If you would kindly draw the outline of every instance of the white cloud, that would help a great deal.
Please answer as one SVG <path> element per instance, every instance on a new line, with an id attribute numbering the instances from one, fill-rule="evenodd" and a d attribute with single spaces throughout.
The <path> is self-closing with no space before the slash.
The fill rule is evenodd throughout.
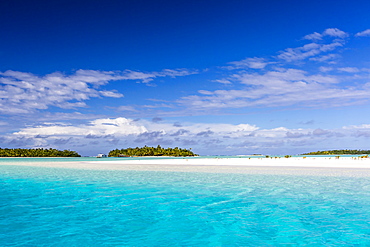
<path id="1" fill-rule="evenodd" d="M 206 114 L 223 112 L 219 109 L 293 106 L 322 108 L 364 103 L 368 103 L 370 96 L 369 70 L 357 68 L 347 64 L 340 67 L 332 61 L 342 57 L 337 54 L 346 42 L 347 33 L 335 28 L 330 28 L 321 33 L 315 32 L 304 37 L 304 42 L 308 43 L 295 48 L 289 48 L 281 52 L 277 57 L 263 58 L 254 57 L 228 63 L 218 75 L 222 74 L 221 78 L 212 81 L 221 84 L 212 84 L 210 88 L 199 88 L 198 92 L 181 98 L 175 102 L 163 99 L 150 99 L 158 103 L 151 105 L 136 104 L 110 107 L 139 118 L 148 113 L 159 121 L 137 120 L 125 118 L 117 118 L 111 119 L 100 116 L 77 113 L 44 114 L 43 121 L 50 122 L 31 127 L 26 127 L 12 134 L 7 135 L 3 143 L 8 144 L 47 147 L 54 146 L 74 149 L 83 148 L 90 152 L 90 149 L 110 148 L 147 145 L 194 146 L 207 152 L 222 153 L 226 150 L 234 153 L 249 153 L 270 150 L 277 150 L 283 147 L 310 147 L 320 142 L 327 143 L 329 138 L 370 137 L 370 125 L 352 126 L 331 130 L 317 128 L 316 124 L 314 129 L 290 129 L 286 127 L 276 126 L 264 129 L 249 123 L 232 124 L 220 123 L 216 124 L 198 123 L 169 123 L 163 118 L 167 116 L 183 116 L 187 114 Z M 58 72 L 42 76 L 16 71 L 0 72 L 0 112 L 5 113 L 28 113 L 53 106 L 63 108 L 87 107 L 86 101 L 95 97 L 121 98 L 123 93 L 113 90 L 105 90 L 104 85 L 116 81 L 128 80 L 149 85 L 161 78 L 185 76 L 200 73 L 196 70 L 180 69 L 166 69 L 156 72 L 148 72 L 128 70 L 114 71 L 78 70 L 69 76 Z M 328 62 L 330 66 L 316 67 L 314 62 Z M 366 30 L 355 35 L 366 36 L 370 31 Z M 59 121 L 68 122 L 70 119 L 76 125 L 54 122 Z M 188 88 L 181 85 L 183 96 Z M 302 69 L 306 62 L 310 65 Z M 289 65 L 285 62 L 297 62 Z"/>
<path id="2" fill-rule="evenodd" d="M 276 57 L 280 59 L 285 60 L 289 62 L 300 60 L 303 60 L 307 58 L 313 57 L 320 54 L 320 53 L 325 52 L 331 51 L 339 47 L 343 46 L 343 42 L 339 41 L 334 41 L 333 43 L 325 44 L 321 44 L 313 43 L 307 44 L 301 47 L 295 48 L 288 48 Z"/>
<path id="3" fill-rule="evenodd" d="M 88 122 L 87 124 L 73 125 L 62 123 L 46 123 L 33 127 L 28 127 L 24 128 L 19 131 L 9 135 L 5 138 L 7 143 L 23 143 L 23 146 L 36 147 L 46 147 L 55 146 L 63 148 L 67 146 L 70 148 L 74 146 L 79 147 L 87 147 L 91 145 L 99 144 L 105 146 L 109 145 L 113 148 L 120 143 L 130 143 L 130 146 L 141 145 L 155 145 L 176 142 L 180 144 L 190 143 L 198 138 L 206 139 L 211 136 L 218 138 L 226 135 L 232 138 L 239 138 L 250 134 L 259 129 L 255 126 L 247 124 L 240 124 L 236 125 L 230 124 L 206 124 L 202 123 L 194 124 L 188 123 L 178 124 L 169 123 L 162 121 L 135 120 L 124 118 L 116 118 L 114 119 L 98 119 Z"/>
<path id="4" fill-rule="evenodd" d="M 186 76 L 196 74 L 200 73 L 196 70 L 180 69 L 172 70 L 174 69 L 165 69 L 160 72 L 156 74 L 159 76 L 168 76 L 173 77 Z"/>
<path id="5" fill-rule="evenodd" d="M 320 66 L 319 69 L 321 72 L 329 72 L 334 70 L 334 68 L 332 67 Z"/>
<path id="6" fill-rule="evenodd" d="M 229 80 L 225 79 L 220 79 L 218 80 L 213 80 L 213 82 L 216 82 L 224 84 L 231 84 L 231 82 Z"/>
<path id="7" fill-rule="evenodd" d="M 361 124 L 363 125 L 358 125 L 344 126 L 343 129 L 365 129 L 370 130 L 370 124 Z"/>
<path id="8" fill-rule="evenodd" d="M 231 69 L 244 69 L 248 68 L 255 69 L 262 69 L 266 67 L 269 63 L 265 59 L 261 58 L 253 57 L 255 58 L 247 58 L 243 60 L 239 61 L 230 62 L 228 63 L 232 65 L 231 66 L 227 66 L 224 68 Z"/>
<path id="9" fill-rule="evenodd" d="M 308 60 L 320 62 L 326 62 L 330 61 L 330 63 L 333 63 L 332 59 L 333 60 L 338 59 L 340 56 L 337 54 L 329 54 L 325 55 L 316 57 L 312 57 Z"/>
<path id="10" fill-rule="evenodd" d="M 151 81 L 155 78 L 157 77 L 157 75 L 153 73 L 147 73 L 136 71 L 126 70 L 120 77 L 121 80 L 135 80 L 140 81 L 143 83 L 147 83 Z"/>
<path id="11" fill-rule="evenodd" d="M 138 135 L 147 132 L 157 132 L 173 134 L 179 130 L 179 127 L 171 123 L 166 123 L 162 121 L 132 120 L 133 119 L 122 118 L 110 118 L 98 119 L 91 121 L 87 124 L 77 125 L 74 126 L 63 123 L 59 123 L 55 124 L 51 123 L 47 123 L 34 127 L 27 127 L 17 132 L 13 133 L 13 135 L 32 137 L 38 135 L 54 137 L 61 136 L 84 136 L 88 135 L 101 136 L 112 135 L 119 137 L 130 135 Z M 239 136 L 241 134 L 249 133 L 258 129 L 256 126 L 245 124 L 240 124 L 236 125 L 230 124 L 182 124 L 180 129 L 184 129 L 190 133 L 198 133 L 207 130 L 214 132 Z"/>
<path id="12" fill-rule="evenodd" d="M 311 34 L 304 36 L 303 39 L 314 40 L 322 40 L 323 37 L 328 36 L 340 38 L 345 38 L 349 36 L 349 34 L 337 28 L 329 28 L 325 30 L 321 34 L 316 32 L 315 32 Z"/>
<path id="13" fill-rule="evenodd" d="M 24 128 L 3 138 L 5 143 L 33 147 L 45 147 L 68 148 L 75 150 L 84 150 L 85 154 L 93 155 L 102 151 L 106 152 L 113 149 L 147 145 L 152 146 L 160 145 L 165 146 L 193 147 L 194 151 L 203 154 L 248 154 L 262 152 L 266 154 L 275 153 L 281 153 L 285 147 L 295 151 L 298 146 L 306 152 L 317 147 L 318 143 L 329 143 L 333 140 L 338 143 L 345 142 L 350 138 L 365 140 L 370 134 L 370 125 L 366 124 L 359 126 L 351 126 L 338 129 L 322 129 L 318 128 L 310 129 L 291 129 L 284 127 L 269 128 L 265 129 L 247 123 L 237 124 L 213 123 L 180 123 L 173 124 L 161 119 L 161 121 L 141 120 L 134 120 L 126 118 L 117 118 L 113 119 L 101 118 L 89 122 L 85 124 L 75 125 L 48 122 L 38 126 Z"/>
<path id="14" fill-rule="evenodd" d="M 359 37 L 363 37 L 370 36 L 370 29 L 366 29 L 368 30 L 365 30 L 361 32 L 356 33 L 355 36 Z"/>
<path id="15" fill-rule="evenodd" d="M 363 104 L 368 103 L 370 95 L 368 82 L 369 76 L 364 69 L 353 67 L 346 67 L 338 68 L 333 60 L 342 57 L 332 51 L 345 45 L 347 33 L 335 28 L 330 28 L 321 33 L 314 33 L 305 37 L 305 39 L 316 40 L 297 48 L 289 48 L 285 50 L 277 57 L 270 58 L 268 63 L 266 59 L 254 58 L 249 58 L 239 61 L 229 63 L 228 69 L 246 69 L 251 68 L 251 62 L 262 62 L 260 68 L 265 69 L 253 73 L 249 70 L 244 70 L 232 72 L 228 75 L 213 81 L 225 84 L 231 84 L 219 90 L 206 90 L 200 89 L 197 93 L 180 98 L 176 103 L 186 108 L 188 112 L 203 114 L 221 112 L 225 109 L 267 107 L 282 107 L 289 106 L 312 107 L 334 107 Z M 304 64 L 304 58 L 310 61 L 331 63 L 331 67 L 322 66 L 318 68 L 311 62 L 306 71 L 301 69 Z M 301 61 L 286 68 L 284 62 Z M 275 64 L 275 66 L 266 68 L 266 64 Z M 349 73 L 344 76 L 337 71 Z M 276 58 L 284 60 L 282 61 L 276 60 Z"/>
<path id="16" fill-rule="evenodd" d="M 345 32 L 336 28 L 329 28 L 327 29 L 323 32 L 323 35 L 326 35 L 334 37 L 343 38 L 350 36 Z"/>
<path id="17" fill-rule="evenodd" d="M 324 31 L 325 32 L 319 33 L 315 32 L 311 34 L 309 34 L 303 37 L 303 39 L 312 40 L 322 40 L 323 38 L 323 37 L 327 36 L 339 38 L 345 38 L 349 36 L 349 34 L 339 29 L 335 28 L 329 28 Z"/>
<path id="18" fill-rule="evenodd" d="M 282 69 L 278 71 L 269 71 L 263 74 L 251 73 L 243 73 L 232 75 L 234 81 L 245 85 L 245 88 L 236 90 L 220 90 L 212 91 L 200 90 L 198 95 L 192 95 L 184 97 L 177 102 L 194 110 L 209 109 L 235 108 L 252 107 L 275 107 L 282 106 L 301 105 L 307 107 L 315 107 L 319 106 L 326 107 L 333 107 L 342 105 L 363 103 L 370 97 L 370 93 L 365 84 L 349 88 L 341 88 L 339 78 L 332 75 L 326 75 L 316 74 L 310 75 L 305 71 L 294 69 Z"/>
<path id="19" fill-rule="evenodd" d="M 95 97 L 101 97 L 120 98 L 124 95 L 114 90 L 99 90 L 100 87 L 112 81 L 125 80 L 136 80 L 147 83 L 158 77 L 164 77 L 168 76 L 173 77 L 190 75 L 198 72 L 182 69 L 177 70 L 165 70 L 158 72 L 147 73 L 127 70 L 122 72 L 86 70 L 77 70 L 73 75 L 67 75 L 57 72 L 43 76 L 33 75 L 35 74 L 16 71 L 10 71 L 0 72 L 0 112 L 4 114 L 11 114 L 28 113 L 42 109 L 46 109 L 51 106 L 67 109 L 83 107 L 87 107 L 85 101 Z"/>
<path id="20" fill-rule="evenodd" d="M 305 45 L 301 47 L 293 48 L 288 48 L 283 51 L 277 56 L 278 58 L 289 62 L 303 60 L 309 58 L 313 61 L 321 61 L 319 62 L 334 58 L 332 57 L 327 57 L 321 56 L 321 58 L 314 58 L 319 54 L 331 51 L 343 46 L 345 42 L 344 38 L 348 37 L 347 33 L 336 28 L 330 28 L 325 30 L 322 34 L 315 32 L 311 34 L 304 36 L 303 39 L 316 41 Z M 328 41 L 322 39 L 328 35 L 331 39 L 329 43 L 324 43 Z"/>
<path id="21" fill-rule="evenodd" d="M 78 112 L 67 113 L 59 112 L 54 112 L 52 113 L 49 112 L 41 114 L 39 112 L 38 117 L 38 121 L 51 121 L 49 120 L 55 121 L 64 120 L 62 121 L 77 120 L 84 120 L 95 119 L 99 117 L 99 115 L 93 114 L 85 114 Z M 32 119 L 35 119 L 33 118 L 35 117 L 31 116 Z"/>
<path id="22" fill-rule="evenodd" d="M 119 111 L 125 111 L 135 112 L 139 111 L 137 110 L 132 106 L 121 106 L 116 109 Z"/>
<path id="23" fill-rule="evenodd" d="M 105 97 L 119 98 L 123 97 L 123 94 L 117 93 L 119 92 L 111 91 L 100 91 L 101 95 Z"/>
<path id="24" fill-rule="evenodd" d="M 123 95 L 117 92 L 111 91 L 100 91 L 96 88 L 107 83 L 111 80 L 116 80 L 112 72 L 92 71 L 78 70 L 75 74 L 68 76 L 58 72 L 46 75 L 42 77 L 29 73 L 14 71 L 7 71 L 0 74 L 0 112 L 10 114 L 15 113 L 26 113 L 41 109 L 46 109 L 50 106 L 56 106 L 62 108 L 67 108 L 86 107 L 84 101 L 93 97 L 122 97 Z"/>
<path id="25" fill-rule="evenodd" d="M 143 108 L 153 108 L 151 109 L 156 108 L 174 108 L 174 106 L 170 104 L 160 103 L 161 104 L 146 105 L 142 105 Z"/>
<path id="26" fill-rule="evenodd" d="M 199 72 L 197 70 L 179 69 L 165 69 L 159 72 L 148 72 L 150 73 L 144 72 L 127 70 L 122 73 L 118 78 L 121 80 L 135 80 L 139 81 L 143 83 L 148 83 L 159 77 L 168 77 L 166 76 L 173 77 L 186 76 L 196 74 Z"/>
<path id="27" fill-rule="evenodd" d="M 129 119 L 123 118 L 117 118 L 115 119 L 98 119 L 91 121 L 87 124 L 83 125 L 75 125 L 77 126 L 62 124 L 53 124 L 47 123 L 43 125 L 32 127 L 25 128 L 13 134 L 13 135 L 18 136 L 22 136 L 33 137 L 38 135 L 45 136 L 49 136 L 52 138 L 57 138 L 61 136 L 68 137 L 78 137 L 90 135 L 97 136 L 101 136 L 114 135 L 118 137 L 124 136 L 132 134 L 138 134 L 148 131 L 144 126 L 139 125 L 134 121 Z"/>
<path id="28" fill-rule="evenodd" d="M 41 125 L 33 127 L 27 127 L 7 136 L 5 142 L 31 147 L 44 147 L 71 148 L 75 147 L 81 150 L 85 150 L 91 154 L 97 153 L 102 147 L 110 149 L 119 148 L 130 146 L 157 145 L 169 145 L 174 144 L 181 147 L 189 147 L 189 145 L 200 148 L 206 146 L 210 148 L 218 146 L 224 148 L 231 145 L 238 145 L 246 139 L 258 139 L 261 143 L 265 142 L 267 138 L 284 136 L 283 132 L 288 129 L 280 128 L 268 130 L 261 130 L 256 126 L 244 123 L 238 124 L 178 123 L 175 124 L 164 121 L 134 120 L 125 118 L 117 118 L 115 119 L 98 119 L 91 121 L 86 124 L 75 125 L 56 123 L 45 123 Z"/>
<path id="29" fill-rule="evenodd" d="M 339 71 L 351 73 L 356 73 L 361 71 L 357 68 L 353 67 L 341 67 L 343 68 L 338 68 Z"/>
<path id="30" fill-rule="evenodd" d="M 304 39 L 313 40 L 321 40 L 322 38 L 322 34 L 315 32 L 314 33 L 304 36 Z"/>

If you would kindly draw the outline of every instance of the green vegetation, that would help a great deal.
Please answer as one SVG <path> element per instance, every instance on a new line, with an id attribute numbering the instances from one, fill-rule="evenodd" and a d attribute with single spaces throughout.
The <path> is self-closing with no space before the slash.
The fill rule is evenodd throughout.
<path id="1" fill-rule="evenodd" d="M 0 148 L 0 157 L 81 157 L 77 152 L 68 150 L 63 150 L 63 151 L 55 149 L 50 148 L 50 149 L 37 148 L 35 149 L 19 149 L 21 148 L 14 149 L 10 149 L 6 148 L 4 149 Z"/>
<path id="2" fill-rule="evenodd" d="M 335 150 L 321 151 L 313 152 L 302 154 L 303 155 L 357 155 L 366 154 L 370 154 L 370 150 L 349 150 L 345 149 L 347 150 Z"/>
<path id="3" fill-rule="evenodd" d="M 173 148 L 169 148 L 165 149 L 159 145 L 156 147 L 151 147 L 145 146 L 141 148 L 137 147 L 118 150 L 120 149 L 111 150 L 108 155 L 110 157 L 120 157 L 139 156 L 174 156 L 178 157 L 191 156 L 198 156 L 191 151 L 186 149 L 182 149 L 177 147 Z"/>

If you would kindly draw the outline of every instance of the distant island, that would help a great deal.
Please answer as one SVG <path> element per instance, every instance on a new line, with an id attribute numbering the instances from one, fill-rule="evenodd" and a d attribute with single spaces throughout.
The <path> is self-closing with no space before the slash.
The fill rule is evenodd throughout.
<path id="1" fill-rule="evenodd" d="M 63 150 L 63 151 L 55 149 L 50 148 L 48 149 L 39 148 L 31 149 L 24 149 L 18 148 L 14 149 L 4 148 L 0 148 L 0 157 L 81 157 L 77 152 L 68 150 Z"/>
<path id="2" fill-rule="evenodd" d="M 190 150 L 179 148 L 178 147 L 172 148 L 168 148 L 164 149 L 159 145 L 156 147 L 151 147 L 145 146 L 140 148 L 138 147 L 134 148 L 120 149 L 111 150 L 108 155 L 110 157 L 121 157 L 140 156 L 171 156 L 178 157 L 193 156 L 197 156 L 199 155 L 195 154 Z"/>
<path id="3" fill-rule="evenodd" d="M 301 155 L 355 155 L 370 154 L 370 150 L 350 150 L 347 149 L 343 150 L 336 150 L 320 151 L 305 153 Z"/>

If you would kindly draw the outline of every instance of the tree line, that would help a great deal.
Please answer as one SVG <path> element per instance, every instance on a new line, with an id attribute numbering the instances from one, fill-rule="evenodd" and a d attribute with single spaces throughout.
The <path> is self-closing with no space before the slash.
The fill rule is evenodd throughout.
<path id="1" fill-rule="evenodd" d="M 138 147 L 134 148 L 120 149 L 111 150 L 108 155 L 110 157 L 121 157 L 140 156 L 173 156 L 178 157 L 193 156 L 197 156 L 199 155 L 195 154 L 190 150 L 179 148 L 178 147 L 172 148 L 163 148 L 159 145 L 156 147 L 151 147 L 145 146 L 140 148 Z"/>
<path id="2" fill-rule="evenodd" d="M 64 150 L 63 151 L 55 149 L 50 148 L 48 149 L 39 148 L 31 149 L 26 149 L 16 148 L 12 149 L 6 148 L 4 149 L 0 148 L 0 157 L 81 157 L 76 151 Z"/>
<path id="3" fill-rule="evenodd" d="M 303 155 L 357 155 L 366 154 L 370 154 L 370 150 L 350 150 L 347 149 L 343 150 L 335 150 L 319 151 L 302 154 Z"/>

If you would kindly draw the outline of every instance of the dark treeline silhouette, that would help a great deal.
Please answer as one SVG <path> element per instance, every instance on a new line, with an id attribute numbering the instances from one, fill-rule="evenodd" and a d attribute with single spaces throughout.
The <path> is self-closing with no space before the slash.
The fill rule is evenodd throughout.
<path id="1" fill-rule="evenodd" d="M 111 150 L 108 155 L 110 157 L 120 157 L 139 156 L 174 156 L 178 157 L 183 156 L 198 156 L 191 151 L 186 149 L 182 149 L 177 147 L 173 148 L 169 148 L 165 149 L 159 145 L 156 147 L 151 147 L 145 146 L 141 148 L 137 147 L 118 150 L 120 149 Z"/>
<path id="2" fill-rule="evenodd" d="M 63 150 L 63 151 L 55 149 L 50 148 L 48 149 L 39 148 L 31 149 L 24 149 L 18 148 L 12 149 L 6 148 L 4 149 L 0 148 L 0 157 L 81 157 L 77 152 L 68 150 Z"/>
<path id="3" fill-rule="evenodd" d="M 370 154 L 370 150 L 349 150 L 345 149 L 347 150 L 335 150 L 319 151 L 302 154 L 303 155 L 357 155 L 366 154 Z"/>

